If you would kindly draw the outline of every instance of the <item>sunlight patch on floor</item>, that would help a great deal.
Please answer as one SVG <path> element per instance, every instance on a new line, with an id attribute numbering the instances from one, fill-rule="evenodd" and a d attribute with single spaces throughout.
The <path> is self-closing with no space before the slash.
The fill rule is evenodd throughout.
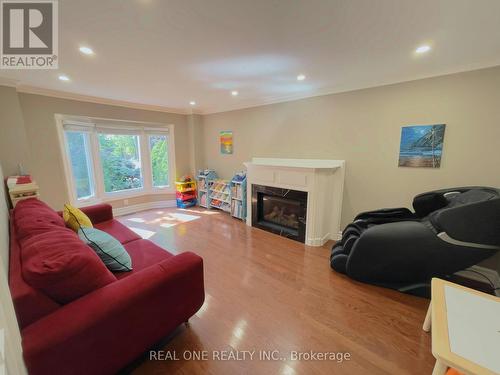
<path id="1" fill-rule="evenodd" d="M 191 215 L 187 214 L 177 213 L 173 213 L 169 215 L 173 217 L 176 219 L 181 222 L 187 222 L 195 220 L 200 219 L 200 216 Z"/>
<path id="2" fill-rule="evenodd" d="M 170 228 L 173 227 L 179 223 L 163 223 L 159 225 L 161 226 L 160 227 L 166 228 Z"/>
<path id="3" fill-rule="evenodd" d="M 183 223 L 190 222 L 202 218 L 199 216 L 182 213 L 172 212 L 174 213 L 168 213 L 163 216 L 146 221 L 144 222 L 147 224 L 155 225 L 159 226 L 163 228 L 170 228 Z"/>
<path id="4" fill-rule="evenodd" d="M 186 212 L 190 212 L 198 214 L 209 215 L 216 215 L 220 214 L 220 211 L 214 210 L 209 210 L 199 211 L 187 209 L 180 209 L 180 211 Z"/>
<path id="5" fill-rule="evenodd" d="M 152 236 L 156 234 L 156 232 L 140 228 L 133 227 L 129 227 L 131 230 L 140 236 L 144 239 L 148 239 L 152 237 Z"/>
<path id="6" fill-rule="evenodd" d="M 126 220 L 139 223 L 144 223 L 145 221 L 145 220 L 141 218 L 137 218 L 133 217 L 135 218 L 130 218 L 126 219 Z"/>

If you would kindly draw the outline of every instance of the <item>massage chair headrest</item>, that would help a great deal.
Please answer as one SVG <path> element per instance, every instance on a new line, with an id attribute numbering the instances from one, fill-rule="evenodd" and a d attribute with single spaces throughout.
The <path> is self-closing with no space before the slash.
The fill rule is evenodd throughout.
<path id="1" fill-rule="evenodd" d="M 472 187 L 470 188 L 461 188 L 441 190 L 424 193 L 416 196 L 413 201 L 413 207 L 417 216 L 422 218 L 437 210 L 447 207 L 453 207 L 495 199 L 500 199 L 500 191 L 497 189 L 486 187 Z"/>

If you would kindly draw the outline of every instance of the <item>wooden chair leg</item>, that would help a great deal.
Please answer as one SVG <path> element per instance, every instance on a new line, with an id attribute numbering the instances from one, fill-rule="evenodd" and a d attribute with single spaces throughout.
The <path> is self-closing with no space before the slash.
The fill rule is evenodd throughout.
<path id="1" fill-rule="evenodd" d="M 423 325 L 423 330 L 426 332 L 430 332 L 431 328 L 431 324 L 432 306 L 432 300 L 429 304 L 429 306 L 426 315 Z"/>

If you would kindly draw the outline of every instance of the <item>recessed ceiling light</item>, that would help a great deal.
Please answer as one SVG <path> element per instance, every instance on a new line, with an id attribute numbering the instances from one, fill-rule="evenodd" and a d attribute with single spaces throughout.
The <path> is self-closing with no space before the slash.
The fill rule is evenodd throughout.
<path id="1" fill-rule="evenodd" d="M 298 82 L 299 81 L 301 81 L 305 80 L 306 76 L 303 74 L 299 74 L 297 77 Z"/>
<path id="2" fill-rule="evenodd" d="M 234 90 L 231 92 L 232 97 L 233 96 L 237 96 L 239 94 L 238 91 Z"/>
<path id="3" fill-rule="evenodd" d="M 86 55 L 93 55 L 94 53 L 94 52 L 91 48 L 84 46 L 83 46 L 79 48 L 80 52 Z"/>
<path id="4" fill-rule="evenodd" d="M 188 103 L 192 106 L 195 106 L 196 104 L 196 102 L 195 101 L 191 101 Z"/>
<path id="5" fill-rule="evenodd" d="M 426 53 L 427 52 L 431 50 L 431 47 L 428 45 L 422 45 L 417 48 L 416 48 L 415 52 L 418 54 Z"/>
<path id="6" fill-rule="evenodd" d="M 59 75 L 59 80 L 64 81 L 70 81 L 70 78 L 68 76 L 64 75 Z"/>

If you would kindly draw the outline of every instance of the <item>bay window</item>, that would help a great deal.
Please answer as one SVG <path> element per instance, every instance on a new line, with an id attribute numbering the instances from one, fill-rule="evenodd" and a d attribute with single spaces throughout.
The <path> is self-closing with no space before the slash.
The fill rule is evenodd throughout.
<path id="1" fill-rule="evenodd" d="M 87 119 L 83 122 L 65 119 L 61 115 L 60 122 L 60 130 L 67 183 L 73 203 L 81 205 L 98 201 L 110 200 L 148 194 L 173 192 L 174 171 L 173 126 L 147 124 L 147 126 L 136 123 L 128 123 L 105 121 L 100 122 Z"/>

